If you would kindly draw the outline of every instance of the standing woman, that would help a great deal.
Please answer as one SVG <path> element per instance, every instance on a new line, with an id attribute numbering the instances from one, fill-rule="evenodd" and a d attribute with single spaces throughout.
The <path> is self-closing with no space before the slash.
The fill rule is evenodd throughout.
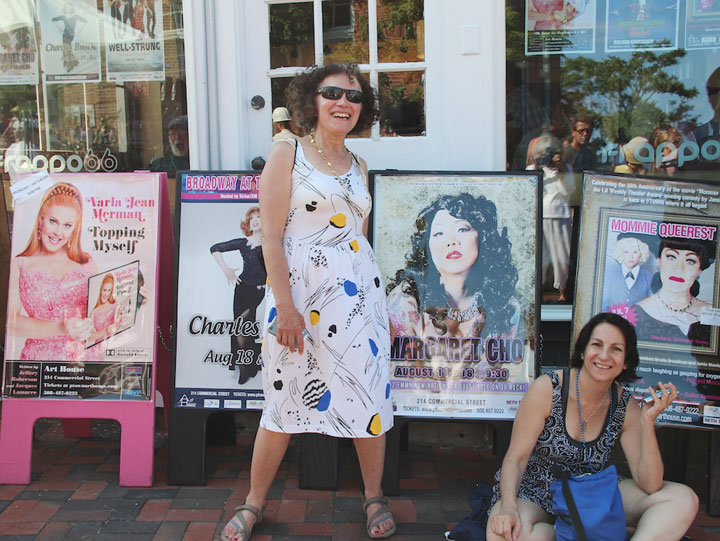
<path id="1" fill-rule="evenodd" d="M 263 384 L 265 404 L 254 447 L 251 471 L 251 488 L 245 502 L 224 530 L 221 538 L 247 541 L 255 524 L 261 520 L 267 494 L 292 434 L 310 432 L 355 439 L 364 485 L 364 507 L 367 514 L 367 532 L 370 538 L 384 538 L 394 534 L 396 526 L 381 490 L 385 448 L 385 432 L 393 426 L 393 415 L 389 392 L 389 324 L 384 289 L 375 258 L 365 236 L 371 201 L 367 186 L 367 164 L 344 147 L 346 135 L 367 129 L 378 117 L 376 93 L 355 65 L 334 64 L 310 69 L 296 76 L 290 84 L 289 106 L 298 124 L 309 133 L 299 140 L 283 140 L 273 146 L 260 181 L 260 206 L 263 254 L 269 278 L 266 293 L 267 316 L 263 342 Z M 276 325 L 276 336 L 269 333 Z"/>
<path id="2" fill-rule="evenodd" d="M 582 475 L 603 469 L 609 454 L 618 440 L 624 452 L 632 477 L 618 482 L 627 524 L 635 529 L 632 540 L 679 540 L 692 523 L 698 509 L 698 498 L 692 490 L 681 484 L 663 481 L 664 468 L 655 432 L 655 420 L 677 397 L 675 385 L 658 382 L 659 397 L 654 388 L 648 387 L 654 401 L 641 407 L 620 384 L 638 379 L 635 372 L 639 359 L 634 328 L 626 319 L 614 313 L 600 313 L 589 320 L 581 330 L 575 343 L 569 372 L 556 371 L 539 377 L 532 385 L 521 402 L 515 418 L 510 446 L 498 473 L 487 530 L 487 541 L 554 540 L 552 496 L 549 487 L 555 479 L 551 469 L 555 464 L 571 475 Z"/>

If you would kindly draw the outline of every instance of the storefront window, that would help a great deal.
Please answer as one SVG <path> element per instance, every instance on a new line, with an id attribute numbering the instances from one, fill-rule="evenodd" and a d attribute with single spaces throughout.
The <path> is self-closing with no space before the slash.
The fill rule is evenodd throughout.
<path id="1" fill-rule="evenodd" d="M 269 5 L 271 63 L 270 70 L 273 110 L 287 105 L 286 90 L 294 67 L 300 69 L 317 63 L 350 62 L 361 64 L 363 71 L 379 89 L 381 116 L 379 124 L 352 137 L 425 136 L 425 85 L 424 0 L 307 0 L 303 2 L 275 4 Z M 322 10 L 322 28 L 313 27 L 315 7 Z M 316 52 L 313 45 L 320 38 L 323 44 L 322 55 Z M 282 127 L 275 122 L 274 133 L 279 133 Z M 290 129 L 300 135 L 290 120 Z M 278 112 L 276 118 L 284 118 L 284 112 Z"/>
<path id="2" fill-rule="evenodd" d="M 717 179 L 720 168 L 719 92 L 720 84 L 720 4 L 695 0 L 657 0 L 637 3 L 617 0 L 510 0 L 506 1 L 507 26 L 506 106 L 507 122 L 507 170 L 534 168 L 545 170 L 544 201 L 543 302 L 572 302 L 583 172 L 587 170 L 698 179 Z"/>
<path id="3" fill-rule="evenodd" d="M 45 169 L 51 172 L 72 171 L 109 172 L 148 169 L 167 172 L 172 181 L 177 170 L 189 169 L 182 0 L 131 0 L 120 2 L 105 0 L 5 0 L 0 25 L 0 152 L 2 177 L 6 189 L 13 173 Z"/>

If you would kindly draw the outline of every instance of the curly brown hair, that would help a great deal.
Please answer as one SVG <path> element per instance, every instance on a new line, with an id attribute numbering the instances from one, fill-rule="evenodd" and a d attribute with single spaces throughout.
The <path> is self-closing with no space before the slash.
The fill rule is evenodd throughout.
<path id="1" fill-rule="evenodd" d="M 351 79 L 357 80 L 361 87 L 363 96 L 362 107 L 357 123 L 349 133 L 354 134 L 359 133 L 371 126 L 379 117 L 378 99 L 376 90 L 372 87 L 367 79 L 359 70 L 357 64 L 336 63 L 323 66 L 313 66 L 295 76 L 289 85 L 288 94 L 288 105 L 296 125 L 307 133 L 315 127 L 317 119 L 317 109 L 315 105 L 315 95 L 322 81 L 329 76 L 339 74 L 345 74 Z"/>

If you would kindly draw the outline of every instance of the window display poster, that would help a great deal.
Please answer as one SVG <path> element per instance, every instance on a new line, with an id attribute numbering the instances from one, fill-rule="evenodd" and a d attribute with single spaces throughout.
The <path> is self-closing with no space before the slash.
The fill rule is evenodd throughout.
<path id="1" fill-rule="evenodd" d="M 254 173 L 216 172 L 183 172 L 179 178 L 177 211 L 179 223 L 177 262 L 177 275 L 175 371 L 175 407 L 202 409 L 263 409 L 260 339 L 264 308 L 266 275 L 261 253 L 258 196 L 259 175 Z"/>
<path id="2" fill-rule="evenodd" d="M 156 288 L 159 175 L 147 173 L 117 173 L 113 174 L 50 174 L 49 181 L 37 183 L 36 175 L 20 177 L 13 188 L 28 183 L 27 189 L 15 198 L 8 300 L 3 396 L 12 398 L 150 399 L 151 373 L 155 343 Z"/>
<path id="3" fill-rule="evenodd" d="M 720 47 L 720 2 L 717 0 L 687 0 L 686 32 L 685 49 L 708 49 Z"/>
<path id="4" fill-rule="evenodd" d="M 595 312 L 608 311 L 622 315 L 634 326 L 637 334 L 640 364 L 637 372 L 641 379 L 629 385 L 637 398 L 647 396 L 649 385 L 656 386 L 658 381 L 675 383 L 680 398 L 658 417 L 660 423 L 709 427 L 720 425 L 720 342 L 720 295 L 718 257 L 718 229 L 720 225 L 720 184 L 605 175 L 585 174 L 577 284 L 594 284 L 577 290 L 573 326 L 575 333 Z"/>
<path id="5" fill-rule="evenodd" d="M 64 0 L 38 0 L 38 9 L 41 31 L 41 50 L 45 82 L 52 83 L 75 82 L 101 82 L 101 67 L 98 22 L 98 11 L 94 0 L 78 0 L 71 2 Z"/>
<path id="6" fill-rule="evenodd" d="M 495 174 L 377 173 L 373 176 L 374 196 L 373 246 L 387 291 L 392 341 L 391 354 L 391 392 L 396 414 L 405 416 L 492 419 L 511 419 L 535 374 L 536 318 L 538 307 L 538 268 L 539 176 L 535 174 Z"/>
<path id="7" fill-rule="evenodd" d="M 639 51 L 656 50 L 660 51 L 676 49 L 678 45 L 679 7 L 680 3 L 675 0 L 650 0 L 644 1 L 608 0 L 606 6 L 606 41 L 605 48 L 606 52 Z"/>
<path id="8" fill-rule="evenodd" d="M 107 76 L 109 81 L 164 81 L 165 77 L 162 0 L 135 0 L 135 2 L 120 0 L 103 0 L 105 45 Z"/>
<path id="9" fill-rule="evenodd" d="M 34 17 L 34 5 L 32 0 L 7 0 L 3 7 L 3 16 L 0 22 L 0 85 L 17 85 L 24 84 L 37 85 L 39 81 L 37 41 L 36 41 Z"/>
<path id="10" fill-rule="evenodd" d="M 542 54 L 594 53 L 595 43 L 596 9 L 595 0 L 527 0 L 525 33 L 526 37 L 526 55 Z"/>

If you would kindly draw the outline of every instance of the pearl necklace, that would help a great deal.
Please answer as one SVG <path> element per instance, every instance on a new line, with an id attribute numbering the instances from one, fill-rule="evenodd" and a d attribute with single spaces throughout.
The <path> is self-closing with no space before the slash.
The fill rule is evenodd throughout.
<path id="1" fill-rule="evenodd" d="M 345 194 L 347 201 L 353 210 L 359 214 L 360 218 L 364 218 L 367 212 L 367 210 L 362 209 L 352 201 L 348 188 L 336 171 L 333 165 L 327 157 L 322 149 L 316 141 L 314 137 L 314 130 L 309 133 L 310 141 L 316 149 L 317 151 L 326 163 L 342 188 Z M 360 171 L 364 182 L 365 180 L 365 174 L 360 166 Z M 346 152 L 351 153 L 345 146 L 344 148 Z M 351 161 L 351 167 L 352 165 L 352 159 Z"/>

